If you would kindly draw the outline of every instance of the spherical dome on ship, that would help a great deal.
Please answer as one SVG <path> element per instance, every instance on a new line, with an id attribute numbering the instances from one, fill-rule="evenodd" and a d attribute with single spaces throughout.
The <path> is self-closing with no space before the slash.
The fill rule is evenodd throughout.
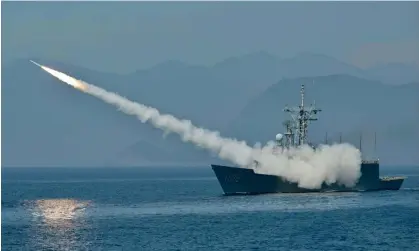
<path id="1" fill-rule="evenodd" d="M 275 137 L 276 141 L 281 141 L 283 137 L 284 136 L 280 133 L 278 133 Z"/>

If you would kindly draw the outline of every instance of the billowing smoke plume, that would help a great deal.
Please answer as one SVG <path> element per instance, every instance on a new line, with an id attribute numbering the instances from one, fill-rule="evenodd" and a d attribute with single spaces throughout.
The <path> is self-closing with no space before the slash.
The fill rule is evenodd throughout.
<path id="1" fill-rule="evenodd" d="M 147 122 L 167 133 L 177 133 L 184 142 L 190 142 L 197 146 L 216 153 L 220 158 L 231 162 L 243 168 L 253 168 L 257 173 L 274 174 L 280 176 L 289 181 L 296 182 L 300 187 L 312 189 L 320 188 L 323 183 L 336 183 L 350 187 L 356 183 L 360 175 L 361 156 L 359 150 L 349 144 L 323 145 L 315 150 L 308 146 L 290 149 L 284 149 L 274 154 L 272 142 L 264 147 L 250 147 L 243 141 L 221 137 L 219 133 L 196 127 L 189 120 L 180 120 L 171 115 L 161 114 L 157 109 L 137 103 L 93 85 L 86 83 L 44 66 L 38 65 L 43 69 L 60 80 L 80 90 L 116 106 L 125 113 L 136 116 L 143 123 Z M 255 159 L 259 165 L 254 167 Z"/>

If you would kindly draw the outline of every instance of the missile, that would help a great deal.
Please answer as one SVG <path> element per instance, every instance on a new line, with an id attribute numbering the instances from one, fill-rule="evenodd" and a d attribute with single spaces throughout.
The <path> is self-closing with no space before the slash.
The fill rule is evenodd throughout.
<path id="1" fill-rule="evenodd" d="M 42 68 L 42 65 L 41 65 L 37 63 L 32 60 L 29 61 L 36 65 Z"/>
<path id="2" fill-rule="evenodd" d="M 88 89 L 88 87 L 80 81 L 69 76 L 61 72 L 57 71 L 45 66 L 43 66 L 39 64 L 32 60 L 28 60 L 31 62 L 47 72 L 58 79 L 71 86 L 75 88 L 84 92 Z"/>

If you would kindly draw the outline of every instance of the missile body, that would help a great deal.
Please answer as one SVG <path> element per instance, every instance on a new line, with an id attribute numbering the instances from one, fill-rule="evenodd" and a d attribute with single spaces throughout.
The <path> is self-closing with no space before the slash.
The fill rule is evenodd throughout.
<path id="1" fill-rule="evenodd" d="M 37 63 L 32 60 L 29 61 L 31 62 L 38 66 L 42 68 L 42 66 L 41 65 Z"/>

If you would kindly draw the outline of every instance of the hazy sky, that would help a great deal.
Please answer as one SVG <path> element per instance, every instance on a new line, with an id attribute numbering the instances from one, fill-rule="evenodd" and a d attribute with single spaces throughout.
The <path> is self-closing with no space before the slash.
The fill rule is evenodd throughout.
<path id="1" fill-rule="evenodd" d="M 175 59 L 197 64 L 212 64 L 228 57 L 264 50 L 282 57 L 289 57 L 301 52 L 307 51 L 326 54 L 361 67 L 367 67 L 377 63 L 394 62 L 419 62 L 419 2 L 315 2 L 311 3 L 269 2 L 262 3 L 252 2 L 205 2 L 184 3 L 108 2 L 2 2 L 2 63 L 21 57 L 39 57 L 67 62 L 99 70 L 117 72 L 128 72 L 141 68 L 145 68 L 166 60 Z"/>

